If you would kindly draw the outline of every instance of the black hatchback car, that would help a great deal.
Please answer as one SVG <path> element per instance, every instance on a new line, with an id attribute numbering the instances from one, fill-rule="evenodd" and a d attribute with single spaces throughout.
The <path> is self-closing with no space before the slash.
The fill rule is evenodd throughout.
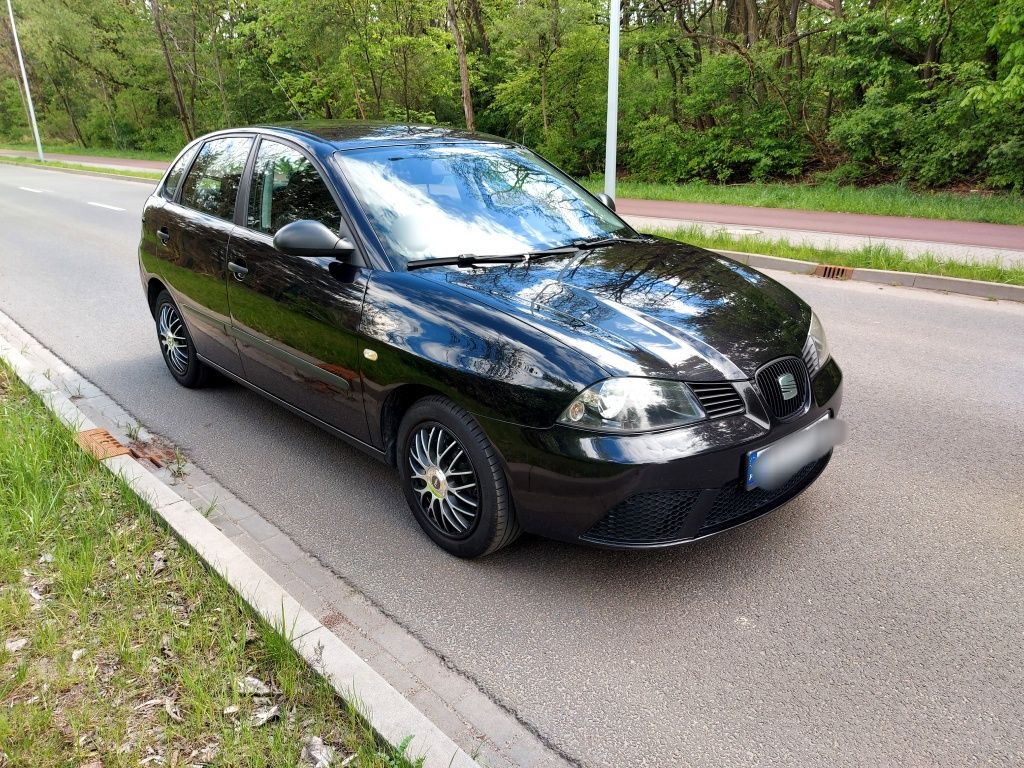
<path id="1" fill-rule="evenodd" d="M 142 278 L 164 360 L 173 378 L 186 387 L 200 387 L 216 371 L 247 386 L 397 468 L 408 504 L 423 530 L 445 550 L 465 558 L 487 554 L 511 542 L 523 531 L 606 547 L 654 548 L 690 541 L 751 520 L 795 497 L 824 471 L 840 429 L 841 375 L 816 316 L 800 298 L 765 275 L 713 252 L 638 233 L 615 214 L 611 199 L 596 197 L 529 150 L 501 139 L 442 128 L 332 122 L 221 131 L 195 140 L 178 156 L 144 208 L 140 253 Z"/>

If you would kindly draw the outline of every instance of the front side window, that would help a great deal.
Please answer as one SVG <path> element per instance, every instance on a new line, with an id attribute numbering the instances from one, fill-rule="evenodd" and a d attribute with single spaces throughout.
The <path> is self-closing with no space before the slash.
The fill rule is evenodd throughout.
<path id="1" fill-rule="evenodd" d="M 340 228 L 341 214 L 323 180 L 307 158 L 299 152 L 280 143 L 265 139 L 260 144 L 253 169 L 247 217 L 247 227 L 272 235 L 288 223 L 300 220 L 312 220 L 319 221 L 336 233 Z"/>
<path id="2" fill-rule="evenodd" d="M 205 142 L 183 183 L 180 199 L 181 204 L 228 221 L 233 220 L 236 197 L 241 178 L 253 139 L 242 137 L 231 137 Z"/>
<path id="3" fill-rule="evenodd" d="M 182 177 L 189 165 L 196 152 L 196 148 L 194 147 L 182 155 L 172 168 L 167 177 L 161 190 L 160 195 L 168 200 L 172 200 L 176 193 Z"/>
<path id="4" fill-rule="evenodd" d="M 635 236 L 629 226 L 570 179 L 530 151 L 513 147 L 466 143 L 429 146 L 386 147 L 338 152 L 334 157 L 346 175 L 356 197 L 389 254 L 406 261 L 458 256 L 462 254 L 507 255 L 567 245 L 574 241 L 617 234 Z"/>

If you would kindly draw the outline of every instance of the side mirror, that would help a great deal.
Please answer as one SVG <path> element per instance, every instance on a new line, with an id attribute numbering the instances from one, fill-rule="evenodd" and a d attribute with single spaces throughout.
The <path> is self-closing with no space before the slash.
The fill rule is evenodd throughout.
<path id="1" fill-rule="evenodd" d="M 354 246 L 347 238 L 340 236 L 320 222 L 309 220 L 300 220 L 288 224 L 278 230 L 273 239 L 273 245 L 275 249 L 285 254 L 302 257 L 333 257 L 342 259 L 354 252 Z"/>
<path id="2" fill-rule="evenodd" d="M 598 193 L 596 196 L 599 201 L 603 204 L 609 209 L 614 212 L 616 210 L 614 201 L 611 197 L 604 193 Z"/>

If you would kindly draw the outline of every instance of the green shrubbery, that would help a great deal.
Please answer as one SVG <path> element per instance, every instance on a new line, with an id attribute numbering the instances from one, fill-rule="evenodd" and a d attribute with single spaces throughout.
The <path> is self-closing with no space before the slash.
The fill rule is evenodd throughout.
<path id="1" fill-rule="evenodd" d="M 956 3 L 897 0 L 843 0 L 840 13 L 792 0 L 699 0 L 685 5 L 624 3 L 620 99 L 620 170 L 635 179 L 670 183 L 700 180 L 714 183 L 817 178 L 839 183 L 899 182 L 917 187 L 982 186 L 1024 191 L 1024 0 L 962 0 Z M 295 119 L 360 118 L 460 124 L 464 121 L 458 67 L 445 0 L 382 4 L 369 0 L 327 5 L 319 0 L 253 0 L 244 4 L 185 0 L 93 0 L 87 4 L 40 0 L 21 8 L 23 34 L 45 133 L 54 140 L 97 146 L 173 151 L 191 134 L 226 125 Z M 577 175 L 597 173 L 603 166 L 607 51 L 606 4 L 601 0 L 458 0 L 455 17 L 466 43 L 476 127 L 526 143 Z M 17 139 L 27 134 L 11 59 L 0 59 L 11 75 L 0 83 L 0 138 Z"/>

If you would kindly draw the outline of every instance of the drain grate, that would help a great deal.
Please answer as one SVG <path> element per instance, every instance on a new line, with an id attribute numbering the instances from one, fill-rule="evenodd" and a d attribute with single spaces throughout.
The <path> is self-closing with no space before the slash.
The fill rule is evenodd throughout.
<path id="1" fill-rule="evenodd" d="M 848 280 L 852 278 L 853 274 L 853 268 L 845 266 L 818 264 L 814 272 L 815 276 L 831 279 L 844 280 Z"/>
<path id="2" fill-rule="evenodd" d="M 123 445 L 112 435 L 106 429 L 96 428 L 80 432 L 76 436 L 76 440 L 81 447 L 97 459 L 102 460 L 116 456 L 129 454 L 129 449 Z"/>

